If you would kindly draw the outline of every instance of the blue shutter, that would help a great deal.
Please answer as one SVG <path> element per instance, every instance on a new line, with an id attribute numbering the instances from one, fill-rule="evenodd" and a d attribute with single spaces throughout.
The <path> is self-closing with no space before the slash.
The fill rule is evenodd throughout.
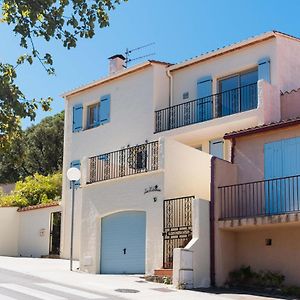
<path id="1" fill-rule="evenodd" d="M 258 80 L 263 79 L 270 83 L 271 83 L 270 72 L 270 60 L 269 58 L 266 58 L 259 60 L 258 65 Z"/>
<path id="2" fill-rule="evenodd" d="M 75 160 L 70 163 L 70 167 L 74 167 L 79 169 L 80 170 L 81 163 L 80 160 Z M 80 180 L 79 180 L 75 182 L 75 188 L 78 188 L 80 185 Z M 71 185 L 70 183 L 70 187 L 71 189 Z"/>
<path id="3" fill-rule="evenodd" d="M 197 82 L 197 101 L 196 118 L 196 122 L 199 122 L 208 120 L 212 119 L 213 115 L 212 95 L 212 80 L 211 76 L 206 76 L 202 78 L 200 78 Z"/>
<path id="4" fill-rule="evenodd" d="M 78 132 L 82 130 L 83 107 L 82 104 L 78 104 L 78 105 L 73 106 L 73 132 Z"/>
<path id="5" fill-rule="evenodd" d="M 300 175 L 300 137 L 276 141 L 265 145 L 264 153 L 265 167 L 265 179 L 280 178 L 285 177 L 285 179 L 280 179 L 272 181 L 266 182 L 265 187 L 266 211 L 271 214 L 278 213 L 289 212 L 300 209 L 300 199 L 298 190 L 300 186 L 300 181 L 298 177 L 287 177 L 289 176 Z"/>
<path id="6" fill-rule="evenodd" d="M 110 95 L 105 95 L 107 96 L 102 96 L 100 99 L 100 124 L 104 124 L 109 122 L 110 120 Z"/>

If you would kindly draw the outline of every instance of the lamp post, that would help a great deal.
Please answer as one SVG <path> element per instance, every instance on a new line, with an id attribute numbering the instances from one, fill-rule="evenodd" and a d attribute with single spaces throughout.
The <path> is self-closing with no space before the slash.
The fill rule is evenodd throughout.
<path id="1" fill-rule="evenodd" d="M 73 240 L 74 214 L 74 208 L 75 188 L 75 182 L 79 180 L 81 178 L 81 174 L 80 170 L 74 167 L 72 167 L 68 169 L 67 173 L 67 177 L 71 183 L 72 193 L 71 212 L 71 231 L 70 250 L 70 271 L 72 271 L 73 261 Z"/>

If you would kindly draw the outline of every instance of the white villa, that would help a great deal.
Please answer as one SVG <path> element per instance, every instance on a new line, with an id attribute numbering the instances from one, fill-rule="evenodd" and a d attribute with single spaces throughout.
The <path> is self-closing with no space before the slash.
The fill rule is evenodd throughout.
<path id="1" fill-rule="evenodd" d="M 281 120 L 280 92 L 298 88 L 300 75 L 300 40 L 283 33 L 272 31 L 173 65 L 165 62 L 151 60 L 125 69 L 123 55 L 111 56 L 109 73 L 106 77 L 62 94 L 65 100 L 65 131 L 64 150 L 61 252 L 62 257 L 69 258 L 70 240 L 71 190 L 66 175 L 68 168 L 74 166 L 81 170 L 82 176 L 75 193 L 75 257 L 80 260 L 80 269 L 85 272 L 112 274 L 173 274 L 173 281 L 195 287 L 206 287 L 214 282 L 215 265 L 214 232 L 210 224 L 215 208 L 210 204 L 214 193 L 212 186 L 214 157 L 231 163 L 233 139 L 222 139 L 226 133 Z"/>

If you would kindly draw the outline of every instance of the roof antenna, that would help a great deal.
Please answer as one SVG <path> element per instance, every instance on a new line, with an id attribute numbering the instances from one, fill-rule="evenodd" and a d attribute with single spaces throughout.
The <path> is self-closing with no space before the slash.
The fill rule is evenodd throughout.
<path id="1" fill-rule="evenodd" d="M 125 55 L 125 66 L 123 67 L 127 68 L 129 63 L 133 61 L 141 59 L 147 57 L 155 55 L 155 53 L 150 53 L 143 55 L 142 55 L 138 57 L 131 58 L 132 51 L 133 52 L 138 51 L 151 46 L 155 44 L 155 42 L 153 42 L 148 44 L 132 49 L 130 49 L 126 48 Z"/>

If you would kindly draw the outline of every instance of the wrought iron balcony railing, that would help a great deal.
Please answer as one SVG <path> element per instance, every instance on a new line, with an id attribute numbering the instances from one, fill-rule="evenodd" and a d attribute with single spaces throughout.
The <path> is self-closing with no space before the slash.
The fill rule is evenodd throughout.
<path id="1" fill-rule="evenodd" d="M 292 176 L 272 179 L 240 184 L 219 187 L 220 199 L 220 218 L 221 220 L 252 217 L 276 215 L 296 212 L 300 210 L 300 175 Z"/>
<path id="2" fill-rule="evenodd" d="M 253 109 L 257 107 L 258 100 L 257 95 L 257 83 L 244 86 L 198 99 L 172 106 L 155 112 L 155 131 L 156 133 L 189 125 L 202 122 L 213 119 Z"/>
<path id="3" fill-rule="evenodd" d="M 116 151 L 103 154 L 89 158 L 89 179 L 88 183 L 91 183 L 108 180 L 121 177 L 157 170 L 158 168 L 158 140 L 153 142 L 147 143 L 131 147 L 126 148 Z"/>

